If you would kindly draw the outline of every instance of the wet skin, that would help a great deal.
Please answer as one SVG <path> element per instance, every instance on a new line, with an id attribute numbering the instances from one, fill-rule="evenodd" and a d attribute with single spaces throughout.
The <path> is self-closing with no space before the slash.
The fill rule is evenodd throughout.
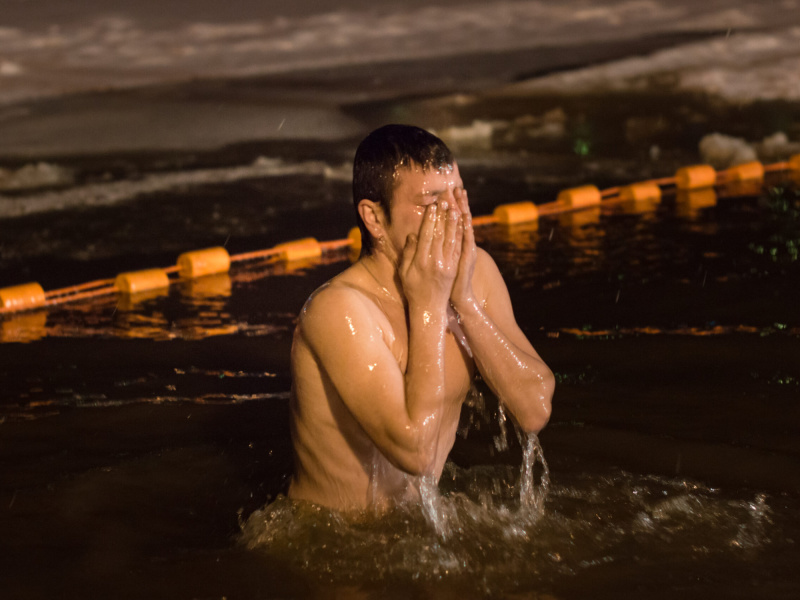
<path id="1" fill-rule="evenodd" d="M 467 196 L 457 166 L 427 169 L 414 165 L 397 169 L 389 220 L 383 207 L 365 198 L 358 207 L 376 249 L 312 294 L 301 312 L 292 347 L 293 392 L 291 405 L 295 469 L 288 495 L 342 510 L 384 506 L 417 498 L 414 476 L 428 476 L 438 481 L 455 436 L 460 410 L 477 367 L 486 382 L 524 430 L 538 432 L 549 419 L 554 378 L 516 323 L 506 287 L 493 260 L 475 245 Z"/>

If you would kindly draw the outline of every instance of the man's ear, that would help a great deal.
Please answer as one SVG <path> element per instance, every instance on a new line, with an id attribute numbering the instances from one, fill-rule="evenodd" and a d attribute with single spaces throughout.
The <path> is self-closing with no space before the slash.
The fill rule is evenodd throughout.
<path id="1" fill-rule="evenodd" d="M 371 235 L 376 239 L 383 237 L 385 234 L 385 215 L 381 205 L 369 199 L 361 199 L 358 205 L 358 212 Z"/>

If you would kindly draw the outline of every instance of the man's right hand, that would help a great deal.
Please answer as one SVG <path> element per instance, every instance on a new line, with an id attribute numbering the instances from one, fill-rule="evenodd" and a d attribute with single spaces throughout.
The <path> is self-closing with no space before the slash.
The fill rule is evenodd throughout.
<path id="1" fill-rule="evenodd" d="M 462 240 L 464 229 L 458 208 L 444 202 L 440 205 L 434 202 L 426 207 L 418 235 L 409 234 L 403 251 L 399 273 L 404 292 L 409 304 L 428 309 L 447 308 L 457 272 L 462 249 Z"/>

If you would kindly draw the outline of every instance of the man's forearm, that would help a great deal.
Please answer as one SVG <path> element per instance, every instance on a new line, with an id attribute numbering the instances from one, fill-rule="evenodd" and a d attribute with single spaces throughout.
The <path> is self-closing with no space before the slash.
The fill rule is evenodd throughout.
<path id="1" fill-rule="evenodd" d="M 508 407 L 520 426 L 527 431 L 540 431 L 549 419 L 554 383 L 553 374 L 540 358 L 522 349 L 511 341 L 496 325 L 477 300 L 471 299 L 454 307 L 459 316 L 460 325 L 467 339 L 477 366 L 485 381 L 503 404 Z"/>
<path id="2" fill-rule="evenodd" d="M 447 320 L 446 306 L 435 309 L 419 306 L 409 305 L 409 353 L 406 371 L 406 401 L 409 418 L 416 431 L 412 432 L 417 441 L 421 474 L 429 471 L 434 463 L 445 397 L 445 353 L 444 348 Z"/>

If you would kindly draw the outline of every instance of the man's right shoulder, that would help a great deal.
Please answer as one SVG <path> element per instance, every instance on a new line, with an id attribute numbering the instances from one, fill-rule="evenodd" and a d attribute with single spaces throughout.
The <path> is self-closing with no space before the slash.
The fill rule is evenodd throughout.
<path id="1" fill-rule="evenodd" d="M 374 325 L 374 309 L 371 302 L 364 292 L 345 281 L 335 278 L 314 291 L 306 302 L 299 316 L 298 325 L 305 337 L 312 335 L 316 332 L 332 333 L 341 328 L 351 329 L 356 321 L 363 325 Z"/>
<path id="2" fill-rule="evenodd" d="M 337 363 L 342 356 L 356 357 L 361 354 L 380 351 L 376 344 L 386 345 L 386 328 L 376 306 L 361 290 L 347 283 L 334 280 L 318 289 L 308 300 L 301 313 L 296 328 L 295 335 L 308 347 L 321 363 L 329 366 Z"/>

